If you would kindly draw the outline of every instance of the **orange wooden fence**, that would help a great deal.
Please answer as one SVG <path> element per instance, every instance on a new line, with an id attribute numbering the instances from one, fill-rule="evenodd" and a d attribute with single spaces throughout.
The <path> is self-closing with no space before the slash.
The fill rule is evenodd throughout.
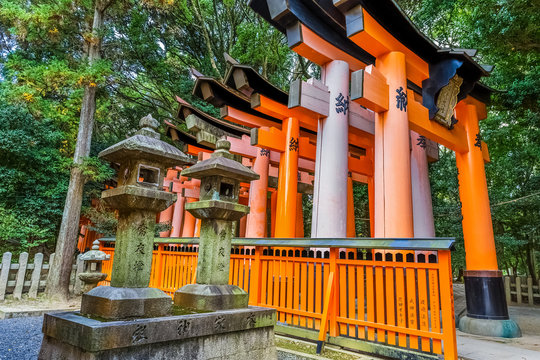
<path id="1" fill-rule="evenodd" d="M 230 282 L 249 292 L 251 305 L 275 308 L 277 312 L 278 328 L 286 333 L 318 340 L 320 345 L 329 342 L 381 355 L 400 356 L 395 351 L 413 352 L 415 358 L 437 358 L 443 353 L 445 359 L 457 359 L 450 256 L 451 239 L 249 239 L 239 238 L 233 240 L 230 269 Z M 178 288 L 195 281 L 197 261 L 197 239 L 170 239 L 158 238 L 155 242 L 152 275 L 150 286 L 159 288 L 172 296 Z M 102 250 L 114 256 L 114 242 L 103 238 Z M 104 266 L 104 271 L 110 274 L 111 262 Z"/>

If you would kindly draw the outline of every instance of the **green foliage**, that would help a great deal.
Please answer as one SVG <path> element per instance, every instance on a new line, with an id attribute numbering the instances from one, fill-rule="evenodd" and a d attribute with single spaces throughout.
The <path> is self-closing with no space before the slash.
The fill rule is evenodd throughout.
<path id="1" fill-rule="evenodd" d="M 115 235 L 118 222 L 115 212 L 108 209 L 101 204 L 96 205 L 98 206 L 93 207 L 89 207 L 84 210 L 83 215 L 90 220 L 91 224 L 88 226 L 89 230 L 94 231 L 105 236 L 113 236 Z"/>
<path id="2" fill-rule="evenodd" d="M 114 171 L 110 168 L 109 164 L 98 158 L 94 157 L 88 157 L 84 158 L 82 163 L 78 165 L 72 165 L 74 166 L 78 166 L 79 168 L 87 179 L 97 182 L 102 182 L 109 179 L 113 177 Z"/>
<path id="3" fill-rule="evenodd" d="M 69 175 L 69 160 L 62 155 L 63 141 L 62 133 L 58 131 L 50 120 L 39 121 L 23 110 L 0 101 L 0 252 L 9 249 L 15 251 L 26 251 L 36 246 L 54 243 L 62 211 Z"/>
<path id="4" fill-rule="evenodd" d="M 354 211 L 355 219 L 356 237 L 371 237 L 369 206 L 368 189 L 367 184 L 355 183 L 353 185 L 353 196 L 355 208 Z"/>

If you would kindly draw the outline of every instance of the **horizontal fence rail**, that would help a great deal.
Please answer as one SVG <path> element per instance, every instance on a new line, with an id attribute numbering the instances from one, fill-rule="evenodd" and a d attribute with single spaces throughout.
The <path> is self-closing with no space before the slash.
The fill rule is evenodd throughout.
<path id="1" fill-rule="evenodd" d="M 454 239 L 254 239 L 236 238 L 232 242 L 229 283 L 239 286 L 249 293 L 249 304 L 277 309 L 278 327 L 287 333 L 317 340 L 321 346 L 325 341 L 385 355 L 393 354 L 389 349 L 412 352 L 419 358 L 436 358 L 444 354 L 445 359 L 457 359 L 450 256 Z M 198 238 L 157 238 L 154 246 L 152 272 L 150 286 L 159 288 L 172 296 L 177 289 L 196 280 Z M 114 257 L 114 239 L 103 238 L 100 249 Z M 103 271 L 110 275 L 112 260 L 105 263 Z M 109 284 L 109 277 L 101 284 Z"/>

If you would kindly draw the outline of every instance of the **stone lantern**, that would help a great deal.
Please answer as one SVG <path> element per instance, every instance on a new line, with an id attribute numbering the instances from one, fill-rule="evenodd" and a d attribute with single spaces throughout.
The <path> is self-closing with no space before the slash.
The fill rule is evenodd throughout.
<path id="1" fill-rule="evenodd" d="M 103 261 L 107 261 L 110 260 L 110 256 L 104 252 L 99 250 L 99 241 L 95 240 L 93 243 L 92 249 L 81 255 L 80 258 L 84 263 L 83 272 L 78 275 L 79 279 L 84 283 L 83 290 L 83 294 L 91 290 L 96 287 L 98 283 L 106 278 L 107 274 L 103 273 L 102 270 Z"/>
<path id="2" fill-rule="evenodd" d="M 201 224 L 199 250 L 196 283 L 184 286 L 175 293 L 174 300 L 175 305 L 192 309 L 212 311 L 228 309 L 243 308 L 248 307 L 248 294 L 242 289 L 233 285 L 228 285 L 230 256 L 233 222 L 239 219 L 249 212 L 249 207 L 238 203 L 240 182 L 248 182 L 258 179 L 259 175 L 233 159 L 233 155 L 229 151 L 231 142 L 221 139 L 216 142 L 216 150 L 210 158 L 182 171 L 182 176 L 197 178 L 201 180 L 199 201 L 187 204 L 186 209 L 195 217 L 201 219 Z"/>
<path id="3" fill-rule="evenodd" d="M 163 191 L 163 181 L 167 168 L 195 163 L 192 159 L 173 146 L 160 140 L 160 135 L 155 131 L 160 124 L 149 115 L 139 121 L 140 130 L 133 136 L 102 151 L 99 156 L 108 161 L 120 164 L 118 175 L 118 187 L 102 192 L 102 199 L 107 206 L 118 210 L 118 222 L 114 258 L 110 286 L 97 287 L 82 296 L 81 313 L 111 319 L 135 317 L 161 316 L 170 313 L 171 298 L 161 290 L 148 287 L 150 279 L 156 214 L 168 208 L 176 199 L 176 194 Z"/>
<path id="4" fill-rule="evenodd" d="M 134 136 L 104 151 L 99 155 L 121 165 L 117 188 L 105 191 L 102 197 L 109 206 L 118 209 L 119 217 L 111 285 L 97 287 L 83 295 L 80 313 L 72 312 L 45 314 L 43 324 L 43 340 L 38 358 L 44 360 L 67 359 L 130 359 L 134 360 L 161 359 L 214 359 L 223 358 L 240 360 L 263 359 L 276 359 L 276 348 L 274 339 L 275 309 L 248 306 L 248 295 L 240 288 L 228 285 L 232 222 L 248 212 L 248 207 L 238 204 L 239 182 L 258 178 L 257 174 L 231 159 L 228 142 L 220 141 L 212 158 L 195 165 L 191 171 L 185 171 L 188 176 L 202 178 L 201 201 L 189 204 L 186 208 L 201 221 L 197 284 L 184 287 L 175 294 L 175 302 L 185 308 L 216 311 L 180 311 L 178 315 L 171 314 L 171 298 L 160 290 L 148 288 L 153 246 L 154 225 L 157 213 L 171 204 L 175 195 L 161 191 L 165 168 L 192 162 L 175 148 L 160 141 L 154 130 L 158 125 L 150 116 L 141 121 L 142 129 Z"/>

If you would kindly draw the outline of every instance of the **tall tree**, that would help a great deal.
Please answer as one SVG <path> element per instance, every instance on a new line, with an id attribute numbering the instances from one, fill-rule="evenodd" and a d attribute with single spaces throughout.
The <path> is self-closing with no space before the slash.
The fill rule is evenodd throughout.
<path id="1" fill-rule="evenodd" d="M 91 82 L 84 87 L 84 93 L 82 101 L 78 132 L 68 190 L 59 233 L 57 241 L 54 261 L 49 270 L 50 274 L 46 292 L 49 297 L 58 297 L 62 299 L 69 299 L 69 284 L 72 265 L 76 247 L 76 241 L 79 229 L 79 224 L 84 186 L 86 180 L 82 167 L 84 160 L 90 155 L 90 151 L 96 106 L 96 83 Z M 84 52 L 89 67 L 91 67 L 101 59 L 101 46 L 105 11 L 111 4 L 113 0 L 96 0 L 94 4 L 94 10 L 92 22 L 85 37 Z"/>

